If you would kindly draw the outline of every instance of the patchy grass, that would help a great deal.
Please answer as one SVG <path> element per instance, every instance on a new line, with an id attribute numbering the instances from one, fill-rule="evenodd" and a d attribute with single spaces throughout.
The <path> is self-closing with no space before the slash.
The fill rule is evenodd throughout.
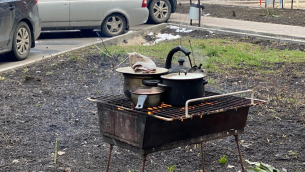
<path id="1" fill-rule="evenodd" d="M 219 39 L 210 39 L 206 40 L 198 39 L 192 39 L 192 49 L 194 50 L 192 54 L 196 59 L 196 63 L 202 63 L 204 68 L 210 72 L 214 72 L 216 71 L 221 72 L 220 67 L 223 68 L 223 66 L 238 68 L 243 68 L 248 65 L 258 68 L 263 67 L 269 67 L 274 63 L 289 62 L 301 62 L 305 60 L 305 52 L 297 51 L 282 50 L 263 48 L 260 46 L 249 43 L 239 42 L 235 42 L 231 40 Z M 112 52 L 114 55 L 123 54 L 135 51 L 149 57 L 154 57 L 162 59 L 166 58 L 169 51 L 174 47 L 180 45 L 180 40 L 174 40 L 176 41 L 163 42 L 153 46 L 114 46 L 108 47 L 108 51 Z M 182 43 L 181 43 L 186 49 L 191 50 L 188 40 L 191 38 L 183 38 Z M 184 54 L 180 53 L 176 53 L 175 56 L 179 56 L 178 58 L 184 57 Z M 272 70 L 263 70 L 259 72 L 266 73 L 272 73 Z M 268 66 L 266 64 L 271 64 Z"/>

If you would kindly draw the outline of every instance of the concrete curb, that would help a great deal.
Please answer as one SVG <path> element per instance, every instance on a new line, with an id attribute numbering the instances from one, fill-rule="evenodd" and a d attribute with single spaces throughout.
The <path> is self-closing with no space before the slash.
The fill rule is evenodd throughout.
<path id="1" fill-rule="evenodd" d="M 270 39 L 278 42 L 285 43 L 292 43 L 305 44 L 305 38 L 292 36 L 286 35 L 280 35 L 267 33 L 261 32 L 255 32 L 246 30 L 234 29 L 222 27 L 213 27 L 215 26 L 202 25 L 202 27 L 200 27 L 185 25 L 187 23 L 180 24 L 180 22 L 171 21 L 170 23 L 173 25 L 183 27 L 188 29 L 199 30 L 207 30 L 212 31 L 217 34 L 226 34 L 235 35 L 243 37 L 255 37 L 263 39 Z"/>
<path id="2" fill-rule="evenodd" d="M 24 63 L 16 65 L 14 65 L 0 69 L 0 74 L 14 70 L 16 70 L 19 68 L 29 66 L 38 62 L 40 62 L 43 60 L 47 60 L 54 57 L 70 52 L 76 51 L 87 47 L 93 45 L 102 45 L 103 43 L 107 46 L 114 45 L 116 45 L 123 42 L 124 40 L 128 40 L 134 37 L 138 36 L 142 36 L 146 35 L 150 32 L 159 32 L 163 29 L 168 25 L 167 23 L 163 23 L 158 25 L 157 25 L 146 28 L 139 31 L 128 32 L 128 33 L 114 37 L 110 38 L 103 38 L 103 42 L 102 40 L 98 42 L 87 44 L 74 48 L 70 49 L 57 53 L 50 55 L 45 56 L 42 58 L 38 60 L 30 60 L 24 61 Z"/>

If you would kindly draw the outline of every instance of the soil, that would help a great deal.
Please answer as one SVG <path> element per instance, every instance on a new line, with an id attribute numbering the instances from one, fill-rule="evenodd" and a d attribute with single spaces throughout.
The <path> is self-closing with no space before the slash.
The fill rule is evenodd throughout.
<path id="1" fill-rule="evenodd" d="M 202 15 L 206 16 L 222 18 L 234 19 L 239 20 L 252 21 L 270 23 L 282 24 L 286 25 L 305 26 L 305 10 L 290 9 L 272 8 L 256 8 L 227 5 L 204 4 L 205 8 Z M 183 4 L 177 6 L 177 12 L 182 13 L 189 13 L 189 8 L 190 10 L 189 4 Z"/>
<path id="2" fill-rule="evenodd" d="M 36 171 L 71 171 L 88 172 L 105 171 L 110 146 L 104 142 L 99 130 L 96 105 L 85 99 L 91 96 L 97 96 L 118 93 L 122 94 L 123 78 L 121 74 L 114 72 L 118 65 L 127 58 L 127 54 L 118 55 L 112 58 L 100 53 L 95 47 L 91 46 L 86 48 L 44 60 L 30 66 L 2 74 L 3 80 L 0 81 L 0 122 L 0 144 L 1 148 L 0 163 L 0 171 Z M 225 73 L 208 73 L 208 78 L 214 81 L 205 86 L 207 90 L 221 93 L 251 89 L 256 90 L 255 98 L 268 100 L 268 104 L 260 106 L 251 107 L 250 110 L 245 133 L 240 135 L 241 152 L 244 159 L 270 164 L 279 169 L 285 168 L 289 171 L 305 171 L 305 119 L 301 114 L 305 112 L 304 102 L 305 88 L 305 62 L 299 63 L 276 63 L 271 67 L 259 68 L 240 63 L 241 68 L 235 68 L 228 66 L 221 66 Z M 201 170 L 200 148 L 190 144 L 190 146 L 155 153 L 148 155 L 145 171 L 152 172 L 168 171 L 168 167 L 174 164 L 176 172 L 192 172 Z M 227 138 L 211 141 L 204 143 L 205 171 L 212 171 L 219 172 L 226 171 L 235 172 L 241 170 L 234 137 Z M 110 167 L 111 172 L 141 171 L 141 155 L 114 146 Z M 243 41 L 279 49 L 298 49 L 304 51 L 304 45 L 297 45 L 293 48 L 288 44 L 279 44 L 274 42 L 254 39 L 246 39 L 224 35 L 212 35 L 204 31 L 194 31 L 186 35 L 196 38 L 202 34 L 204 39 L 219 38 L 230 39 L 234 41 Z M 57 164 L 54 164 L 54 154 L 57 140 L 58 154 Z M 224 154 L 229 162 L 223 165 L 218 161 Z M 164 61 L 157 58 L 152 59 L 160 66 L 164 66 Z M 258 73 L 259 69 L 274 71 L 269 73 Z M 128 66 L 127 62 L 123 62 L 119 67 Z M 174 32 L 168 29 L 162 32 Z M 245 166 L 250 165 L 244 162 Z"/>

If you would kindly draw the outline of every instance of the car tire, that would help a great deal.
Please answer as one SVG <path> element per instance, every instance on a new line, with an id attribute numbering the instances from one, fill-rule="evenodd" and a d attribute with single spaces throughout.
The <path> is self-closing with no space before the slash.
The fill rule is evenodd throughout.
<path id="1" fill-rule="evenodd" d="M 10 53 L 8 53 L 9 57 L 12 57 L 16 59 L 17 60 L 22 60 L 26 59 L 30 51 L 31 45 L 32 43 L 31 30 L 30 30 L 28 25 L 24 22 L 20 22 L 17 26 L 13 37 L 12 49 Z"/>
<path id="2" fill-rule="evenodd" d="M 110 37 L 119 35 L 125 32 L 126 26 L 126 18 L 119 14 L 113 14 L 108 16 L 107 16 L 103 22 L 101 26 L 101 32 L 103 36 L 105 36 Z"/>
<path id="3" fill-rule="evenodd" d="M 157 24 L 160 23 L 167 22 L 171 14 L 171 2 L 170 4 L 169 0 L 152 0 L 148 7 L 149 13 L 148 23 L 153 23 Z"/>

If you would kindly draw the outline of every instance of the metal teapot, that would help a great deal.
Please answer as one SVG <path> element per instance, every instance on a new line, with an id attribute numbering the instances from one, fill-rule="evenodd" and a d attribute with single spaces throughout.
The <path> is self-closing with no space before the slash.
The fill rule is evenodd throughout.
<path id="1" fill-rule="evenodd" d="M 180 71 L 180 69 L 186 70 L 189 73 L 203 73 L 205 72 L 201 69 L 202 65 L 201 63 L 199 66 L 195 65 L 193 67 L 192 62 L 190 56 L 191 52 L 186 49 L 180 45 L 171 50 L 168 54 L 166 60 L 165 68 L 169 69 L 169 73 L 176 73 Z M 190 63 L 191 68 L 189 68 L 185 66 L 183 66 L 184 61 L 183 59 L 179 59 L 178 62 L 179 62 L 179 66 L 172 68 L 171 66 L 173 55 L 179 51 L 180 51 L 184 53 L 188 58 Z"/>

